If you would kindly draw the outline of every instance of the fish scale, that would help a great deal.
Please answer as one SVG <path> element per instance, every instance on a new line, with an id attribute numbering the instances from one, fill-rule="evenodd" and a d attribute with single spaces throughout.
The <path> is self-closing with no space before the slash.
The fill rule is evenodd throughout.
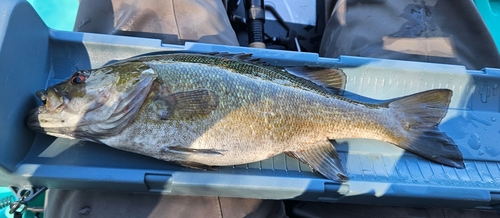
<path id="1" fill-rule="evenodd" d="M 462 155 L 452 140 L 436 127 L 446 113 L 452 92 L 444 89 L 431 90 L 391 100 L 381 104 L 367 104 L 351 100 L 336 94 L 345 86 L 346 77 L 340 69 L 308 66 L 284 68 L 266 66 L 247 55 L 168 54 L 135 58 L 122 61 L 93 70 L 85 78 L 80 74 L 75 75 L 86 84 L 76 84 L 72 78 L 54 86 L 61 90 L 71 90 L 61 94 L 51 87 L 46 91 L 39 92 L 51 107 L 42 106 L 35 110 L 28 120 L 28 125 L 37 131 L 61 137 L 75 138 L 99 142 L 115 148 L 137 153 L 189 167 L 208 169 L 212 166 L 236 165 L 259 161 L 284 153 L 305 163 L 326 177 L 333 180 L 347 180 L 347 174 L 337 153 L 329 140 L 344 138 L 364 138 L 385 141 L 434 161 L 459 168 L 463 166 Z M 85 108 L 67 108 L 73 105 L 92 105 L 92 99 L 98 99 L 101 92 L 111 96 L 109 102 L 88 112 Z M 80 119 L 87 122 L 70 122 L 75 126 L 55 128 L 53 124 L 40 121 L 50 120 Z M 94 117 L 98 114 L 111 114 L 111 118 Z M 121 110 L 113 111 L 104 105 L 112 105 Z M 64 113 L 57 113 L 52 108 L 60 109 Z M 72 89 L 78 96 L 73 97 Z M 80 113 L 71 114 L 72 110 Z M 76 104 L 65 104 L 69 101 Z"/>

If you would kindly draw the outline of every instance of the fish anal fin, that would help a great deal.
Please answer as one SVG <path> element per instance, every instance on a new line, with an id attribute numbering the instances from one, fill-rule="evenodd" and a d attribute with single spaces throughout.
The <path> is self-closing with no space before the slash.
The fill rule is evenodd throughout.
<path id="1" fill-rule="evenodd" d="M 393 143 L 399 147 L 433 161 L 450 166 L 458 168 L 465 168 L 461 151 L 455 143 L 446 133 L 439 130 L 438 126 L 444 116 L 446 115 L 449 103 L 452 95 L 452 91 L 447 89 L 436 89 L 434 90 L 426 91 L 393 100 L 387 104 L 391 110 L 393 114 L 397 114 L 401 125 L 402 132 L 400 137 L 394 137 Z"/>
<path id="2" fill-rule="evenodd" d="M 340 159 L 334 147 L 330 141 L 326 140 L 317 142 L 309 149 L 301 151 L 290 151 L 284 152 L 290 156 L 296 158 L 305 163 L 309 165 L 311 168 L 327 178 L 336 181 L 347 181 L 348 177 L 346 172 Z"/>
<path id="3" fill-rule="evenodd" d="M 194 91 L 179 92 L 171 94 L 165 95 L 160 94 L 156 96 L 152 105 L 155 113 L 159 115 L 160 119 L 165 120 L 187 120 L 199 118 L 207 116 L 214 110 L 216 109 L 219 103 L 218 95 L 214 92 L 209 90 L 192 90 Z"/>
<path id="4" fill-rule="evenodd" d="M 301 67 L 286 67 L 285 69 L 290 73 L 294 75 L 310 81 L 322 87 L 327 91 L 332 94 L 342 95 L 346 86 L 347 78 L 345 74 L 341 69 L 337 68 L 330 67 L 310 66 L 303 66 Z"/>

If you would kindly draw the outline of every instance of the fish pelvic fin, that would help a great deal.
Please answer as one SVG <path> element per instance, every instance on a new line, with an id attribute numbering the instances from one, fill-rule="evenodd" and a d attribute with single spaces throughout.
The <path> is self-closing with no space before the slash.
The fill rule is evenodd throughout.
<path id="1" fill-rule="evenodd" d="M 446 165 L 458 168 L 464 168 L 464 166 L 462 154 L 455 143 L 446 133 L 439 130 L 438 125 L 446 114 L 452 95 L 452 91 L 447 89 L 435 89 L 414 94 L 394 100 L 388 103 L 389 107 L 401 123 L 403 131 L 403 136 L 396 137 L 395 144 L 399 147 L 433 161 Z"/>
<path id="2" fill-rule="evenodd" d="M 211 166 L 206 165 L 194 162 L 188 161 L 170 161 L 170 163 L 171 163 L 182 166 L 194 169 L 196 169 L 208 171 L 215 171 L 218 169 Z"/>
<path id="3" fill-rule="evenodd" d="M 331 142 L 327 140 L 315 143 L 310 149 L 301 151 L 289 151 L 284 153 L 305 163 L 311 167 L 311 168 L 327 178 L 336 181 L 347 181 L 348 177 L 344 167 L 335 148 Z"/>

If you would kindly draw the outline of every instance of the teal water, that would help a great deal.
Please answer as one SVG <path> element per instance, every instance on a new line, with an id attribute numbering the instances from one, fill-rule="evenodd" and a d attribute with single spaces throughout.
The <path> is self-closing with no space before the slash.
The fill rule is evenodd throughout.
<path id="1" fill-rule="evenodd" d="M 72 31 L 74 26 L 75 21 L 78 8 L 79 0 L 28 0 L 43 20 L 50 28 L 60 30 Z"/>
<path id="2" fill-rule="evenodd" d="M 500 0 L 490 0 L 490 6 L 492 10 L 495 15 L 500 16 Z M 498 25 L 500 25 L 499 23 Z"/>

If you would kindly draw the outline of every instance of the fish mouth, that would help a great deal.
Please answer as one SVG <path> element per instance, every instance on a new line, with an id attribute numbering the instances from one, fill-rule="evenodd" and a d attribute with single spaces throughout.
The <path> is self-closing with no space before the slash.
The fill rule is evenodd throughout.
<path id="1" fill-rule="evenodd" d="M 26 123 L 29 128 L 42 133 L 47 133 L 47 130 L 42 126 L 42 122 L 46 123 L 53 120 L 51 119 L 49 120 L 45 118 L 41 118 L 41 115 L 51 114 L 52 115 L 56 115 L 60 113 L 66 106 L 65 102 L 65 98 L 58 94 L 56 90 L 50 88 L 47 90 L 37 90 L 36 95 L 44 104 L 30 111 L 26 120 Z"/>
<path id="2" fill-rule="evenodd" d="M 67 99 L 62 95 L 58 93 L 58 91 L 54 88 L 50 88 L 46 91 L 40 90 L 36 93 L 39 98 L 44 104 L 47 110 L 51 112 L 55 112 L 60 111 L 65 107 Z"/>
<path id="3" fill-rule="evenodd" d="M 33 109 L 29 112 L 28 117 L 26 120 L 26 123 L 29 128 L 34 130 L 38 132 L 44 132 L 43 128 L 41 127 L 40 122 L 38 116 L 41 112 L 39 111 L 44 110 L 45 110 L 45 106 L 40 106 L 38 107 Z"/>
<path id="4" fill-rule="evenodd" d="M 50 128 L 53 130 L 48 130 L 47 127 L 43 126 L 42 123 L 46 123 L 48 121 L 46 120 L 42 121 L 41 115 L 49 113 L 45 106 L 46 105 L 43 105 L 33 109 L 30 111 L 26 120 L 26 125 L 31 129 L 37 132 L 38 133 L 43 133 L 47 134 L 52 131 L 53 131 L 54 128 Z"/>
<path id="5" fill-rule="evenodd" d="M 35 131 L 35 132 L 54 136 L 58 137 L 69 138 L 74 138 L 73 135 L 75 128 L 70 122 L 68 123 L 64 117 L 60 112 L 52 112 L 48 110 L 45 105 L 43 105 L 36 108 L 32 109 L 29 113 L 27 117 L 26 122 L 27 127 Z"/>
<path id="6" fill-rule="evenodd" d="M 36 92 L 36 96 L 44 103 L 42 104 L 46 104 L 47 96 L 48 95 L 47 91 L 42 89 L 43 90 L 39 90 Z"/>

